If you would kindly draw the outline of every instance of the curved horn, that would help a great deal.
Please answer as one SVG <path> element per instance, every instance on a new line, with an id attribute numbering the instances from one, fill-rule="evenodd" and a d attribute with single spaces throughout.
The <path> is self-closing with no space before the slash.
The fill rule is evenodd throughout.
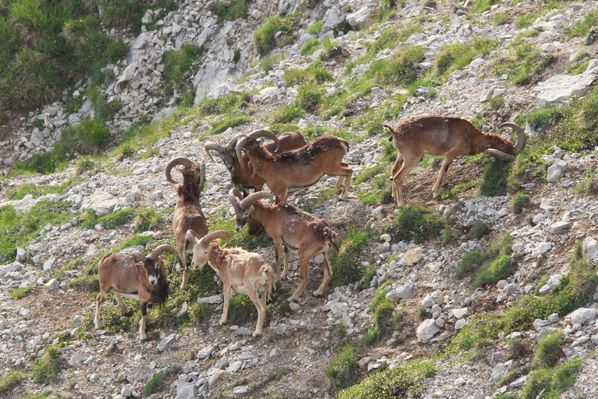
<path id="1" fill-rule="evenodd" d="M 200 172 L 199 171 L 198 193 L 202 192 L 204 188 L 206 179 L 206 167 L 205 163 L 200 163 L 202 164 L 198 165 Z"/>
<path id="2" fill-rule="evenodd" d="M 209 243 L 210 242 L 216 239 L 221 238 L 228 238 L 232 236 L 232 233 L 225 231 L 221 230 L 219 231 L 213 232 L 206 235 L 199 240 L 198 245 L 199 245 L 205 248 Z"/>
<path id="3" fill-rule="evenodd" d="M 252 140 L 256 140 L 259 138 L 264 137 L 272 140 L 276 142 L 278 147 L 279 140 L 277 136 L 271 132 L 267 130 L 263 129 L 258 129 L 246 136 L 241 138 L 235 145 L 235 151 L 238 159 L 241 160 L 241 151 L 248 141 Z"/>
<path id="4" fill-rule="evenodd" d="M 387 124 L 383 124 L 383 127 L 389 130 L 390 133 L 394 133 L 394 129 L 391 125 Z"/>
<path id="5" fill-rule="evenodd" d="M 176 254 L 176 252 L 174 248 L 169 244 L 162 244 L 157 247 L 151 252 L 149 256 L 150 258 L 155 259 L 163 253 L 167 251 L 169 251 Z"/>
<path id="6" fill-rule="evenodd" d="M 500 128 L 510 127 L 517 135 L 517 142 L 514 146 L 514 153 L 517 154 L 521 152 L 525 146 L 527 141 L 527 136 L 525 133 L 524 129 L 514 123 L 510 122 L 507 122 L 500 125 Z"/>
<path id="7" fill-rule="evenodd" d="M 186 158 L 176 158 L 170 161 L 166 167 L 165 172 L 166 178 L 169 183 L 171 183 L 176 184 L 176 183 L 172 178 L 171 174 L 171 170 L 176 166 L 178 165 L 182 165 L 185 167 L 189 167 L 193 166 L 193 162 Z"/>
<path id="8" fill-rule="evenodd" d="M 270 193 L 265 191 L 261 191 L 259 192 L 253 193 L 248 196 L 240 202 L 240 207 L 244 210 L 250 207 L 254 203 L 258 200 L 263 199 L 267 199 L 265 198 L 272 199 L 274 196 Z"/>
<path id="9" fill-rule="evenodd" d="M 513 161 L 515 158 L 515 156 L 511 154 L 506 153 L 496 149 L 490 148 L 492 149 L 488 149 L 484 152 L 496 158 L 507 161 Z"/>
<path id="10" fill-rule="evenodd" d="M 207 143 L 203 146 L 208 156 L 213 163 L 215 161 L 214 160 L 211 154 L 212 151 L 214 151 L 219 155 L 226 150 L 225 149 L 224 147 L 218 144 L 211 142 L 205 142 Z"/>

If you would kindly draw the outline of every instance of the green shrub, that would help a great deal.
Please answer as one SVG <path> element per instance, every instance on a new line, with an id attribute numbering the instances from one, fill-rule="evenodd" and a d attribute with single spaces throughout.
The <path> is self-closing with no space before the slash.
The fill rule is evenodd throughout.
<path id="1" fill-rule="evenodd" d="M 169 369 L 165 369 L 154 373 L 144 386 L 143 391 L 143 396 L 146 397 L 165 390 L 168 386 L 168 380 L 173 376 L 174 370 Z"/>
<path id="2" fill-rule="evenodd" d="M 122 103 L 118 100 L 113 100 L 108 102 L 103 94 L 96 86 L 90 87 L 87 92 L 87 96 L 92 104 L 95 114 L 95 119 L 102 121 L 107 121 L 111 120 L 114 115 L 122 108 Z"/>
<path id="3" fill-rule="evenodd" d="M 471 275 L 474 286 L 479 286 L 492 284 L 509 276 L 513 271 L 515 265 L 511 259 L 511 251 L 512 239 L 508 234 L 501 239 L 497 241 L 488 249 L 484 251 L 475 250 L 467 252 L 457 266 L 455 272 L 457 278 L 463 278 Z"/>
<path id="4" fill-rule="evenodd" d="M 88 119 L 83 121 L 78 125 L 64 130 L 59 140 L 54 146 L 52 150 L 46 153 L 34 155 L 31 160 L 23 164 L 18 165 L 19 169 L 39 172 L 40 173 L 51 173 L 65 166 L 68 160 L 72 159 L 77 155 L 97 154 L 109 144 L 110 140 L 110 133 L 104 121 L 97 119 Z"/>
<path id="5" fill-rule="evenodd" d="M 495 66 L 495 70 L 498 75 L 504 75 L 516 85 L 524 85 L 530 83 L 539 79 L 542 72 L 557 59 L 552 55 L 545 55 L 524 40 L 520 39 L 513 42 L 509 56 L 505 58 L 498 60 Z"/>
<path id="6" fill-rule="evenodd" d="M 534 22 L 537 18 L 537 15 L 533 14 L 525 14 L 527 15 L 522 15 L 515 18 L 515 27 L 518 29 L 522 29 L 530 27 Z"/>
<path id="7" fill-rule="evenodd" d="M 229 93 L 228 95 L 214 99 L 205 98 L 197 107 L 201 115 L 207 115 L 230 114 L 239 111 L 247 106 L 247 105 L 250 100 L 250 96 L 245 93 Z"/>
<path id="8" fill-rule="evenodd" d="M 305 56 L 309 56 L 314 53 L 320 44 L 319 40 L 315 38 L 314 38 L 307 40 L 300 51 L 301 55 Z"/>
<path id="9" fill-rule="evenodd" d="M 261 56 L 267 55 L 276 46 L 275 39 L 275 35 L 279 32 L 288 39 L 293 33 L 295 23 L 293 17 L 272 16 L 267 18 L 265 22 L 254 32 L 254 42 L 258 51 Z"/>
<path id="10" fill-rule="evenodd" d="M 555 366 L 563 355 L 561 348 L 563 342 L 564 336 L 561 331 L 556 331 L 542 338 L 538 343 L 532 364 L 532 368 L 549 368 Z"/>
<path id="11" fill-rule="evenodd" d="M 202 53 L 202 49 L 189 44 L 185 44 L 178 50 L 171 50 L 164 52 L 163 56 L 164 70 L 164 76 L 167 87 L 171 90 L 177 89 L 183 91 L 190 88 L 185 84 L 185 80 L 190 76 L 193 66 L 201 55 Z"/>
<path id="12" fill-rule="evenodd" d="M 95 161 L 88 157 L 81 157 L 77 162 L 76 175 L 79 176 L 87 172 L 94 172 L 99 169 L 99 167 L 96 163 Z"/>
<path id="13" fill-rule="evenodd" d="M 474 286 L 478 287 L 486 285 L 490 285 L 506 278 L 512 274 L 514 270 L 514 265 L 510 256 L 505 255 L 501 255 L 479 270 L 474 281 Z"/>
<path id="14" fill-rule="evenodd" d="M 581 37 L 585 36 L 589 33 L 591 29 L 598 27 L 598 11 L 593 11 L 589 13 L 580 21 L 567 31 L 568 35 L 572 37 Z"/>
<path id="15" fill-rule="evenodd" d="M 474 0 L 471 4 L 470 9 L 475 13 L 482 13 L 489 10 L 492 6 L 498 2 L 498 0 Z"/>
<path id="16" fill-rule="evenodd" d="M 366 77 L 372 78 L 375 83 L 387 85 L 399 85 L 406 86 L 414 82 L 418 77 L 418 66 L 424 59 L 424 51 L 422 47 L 411 47 L 403 49 L 388 59 L 383 59 L 373 62 L 366 73 Z"/>
<path id="17" fill-rule="evenodd" d="M 434 375 L 436 371 L 434 364 L 429 361 L 416 361 L 395 368 L 371 374 L 357 384 L 350 387 L 340 392 L 337 397 L 339 399 L 393 399 L 398 397 L 413 398 L 418 397 L 424 392 L 424 380 Z"/>
<path id="18" fill-rule="evenodd" d="M 307 33 L 314 35 L 318 35 L 322 30 L 324 22 L 323 21 L 323 20 L 316 20 L 318 21 L 314 21 L 307 29 Z"/>
<path id="19" fill-rule="evenodd" d="M 248 296 L 239 294 L 232 297 L 230 303 L 228 318 L 228 322 L 234 324 L 242 324 L 250 322 L 255 321 L 257 317 L 257 311 L 254 304 L 251 301 Z"/>
<path id="20" fill-rule="evenodd" d="M 219 134 L 225 131 L 230 128 L 246 124 L 251 122 L 251 118 L 244 114 L 243 113 L 233 112 L 224 115 L 211 126 L 207 133 L 209 135 L 214 135 Z"/>
<path id="21" fill-rule="evenodd" d="M 526 383 L 521 392 L 521 399 L 547 399 L 558 398 L 561 394 L 575 383 L 576 376 L 582 365 L 581 359 L 575 358 L 567 361 L 553 369 L 548 368 L 544 368 L 532 371 L 527 378 Z"/>
<path id="22" fill-rule="evenodd" d="M 304 69 L 290 69 L 284 72 L 283 78 L 286 84 L 290 86 L 307 83 L 320 84 L 333 79 L 332 75 L 330 73 L 320 61 L 316 61 Z"/>
<path id="23" fill-rule="evenodd" d="M 552 127 L 556 125 L 564 116 L 562 110 L 558 107 L 553 106 L 544 107 L 535 109 L 527 114 L 522 118 L 533 130 L 543 132 L 547 129 Z"/>
<path id="24" fill-rule="evenodd" d="M 237 0 L 227 1 L 219 0 L 214 3 L 215 12 L 218 17 L 219 21 L 227 20 L 228 21 L 233 21 L 240 18 L 246 18 L 248 14 L 248 7 L 247 0 Z"/>
<path id="25" fill-rule="evenodd" d="M 9 200 L 22 200 L 26 195 L 30 195 L 34 198 L 49 194 L 63 194 L 74 185 L 78 181 L 75 179 L 70 179 L 61 184 L 55 185 L 25 184 L 13 188 L 8 189 L 6 195 Z"/>
<path id="26" fill-rule="evenodd" d="M 497 47 L 499 41 L 485 38 L 479 38 L 467 43 L 449 44 L 440 51 L 435 61 L 436 74 L 440 76 L 446 77 L 452 72 L 463 68 L 471 63 L 475 58 L 482 56 L 486 56 Z"/>
<path id="27" fill-rule="evenodd" d="M 14 300 L 19 300 L 23 298 L 24 298 L 30 294 L 33 288 L 33 287 L 28 285 L 23 287 L 15 288 L 10 290 L 10 297 Z"/>
<path id="28" fill-rule="evenodd" d="M 59 202 L 40 201 L 27 212 L 16 212 L 13 207 L 4 207 L 0 208 L 0 262 L 9 262 L 14 260 L 16 255 L 16 246 L 25 247 L 28 243 L 37 238 L 41 230 L 47 225 L 59 225 L 68 222 L 72 216 L 68 211 L 70 207 L 68 204 Z"/>
<path id="29" fill-rule="evenodd" d="M 307 112 L 313 113 L 317 111 L 324 95 L 324 89 L 319 86 L 315 84 L 308 83 L 303 85 L 299 87 L 296 101 L 298 106 Z"/>
<path id="30" fill-rule="evenodd" d="M 497 196 L 506 194 L 507 190 L 508 177 L 510 172 L 511 162 L 495 159 L 493 159 L 486 163 L 485 169 L 482 178 L 480 189 L 480 194 L 484 196 Z"/>
<path id="31" fill-rule="evenodd" d="M 61 369 L 60 348 L 54 345 L 49 345 L 44 354 L 34 362 L 31 372 L 31 377 L 33 382 L 39 384 L 45 384 L 55 379 L 58 375 Z"/>
<path id="32" fill-rule="evenodd" d="M 88 211 L 82 216 L 81 225 L 84 228 L 91 229 L 98 224 L 102 225 L 106 229 L 113 229 L 128 223 L 135 217 L 135 211 L 131 208 L 123 208 L 112 213 L 98 217 L 93 211 Z"/>
<path id="33" fill-rule="evenodd" d="M 21 372 L 17 371 L 10 371 L 0 376 L 0 395 L 11 391 L 15 387 L 21 383 L 27 376 Z"/>
<path id="34" fill-rule="evenodd" d="M 356 348 L 350 344 L 345 344 L 335 355 L 326 368 L 326 373 L 329 378 L 332 379 L 337 389 L 341 389 L 350 386 L 357 378 L 359 371 L 359 367 L 357 363 L 359 354 Z"/>
<path id="35" fill-rule="evenodd" d="M 163 223 L 163 219 L 161 215 L 153 209 L 149 208 L 143 208 L 136 211 L 136 215 L 134 219 L 134 227 L 136 232 L 142 232 L 154 229 L 159 227 Z"/>
<path id="36" fill-rule="evenodd" d="M 333 271 L 332 278 L 332 285 L 335 287 L 349 284 L 357 282 L 363 277 L 363 269 L 359 262 L 359 258 L 367 247 L 368 243 L 372 237 L 373 233 L 368 230 L 360 230 L 356 228 L 352 228 L 347 233 L 342 243 L 339 248 L 339 252 L 331 258 L 331 262 Z"/>
<path id="37" fill-rule="evenodd" d="M 6 5 L 5 11 L 0 17 L 0 36 L 3 42 L 0 46 L 0 114 L 9 111 L 27 111 L 43 105 L 59 97 L 65 89 L 87 75 L 96 81 L 101 78 L 101 70 L 106 64 L 114 62 L 126 55 L 127 50 L 124 44 L 109 37 L 103 30 L 105 10 L 100 14 L 96 4 L 83 4 L 75 0 L 66 0 L 59 2 L 53 2 L 37 0 L 15 0 Z"/>
<path id="38" fill-rule="evenodd" d="M 371 345 L 380 339 L 388 335 L 399 328 L 400 317 L 395 311 L 395 307 L 392 301 L 387 298 L 386 295 L 388 290 L 386 284 L 377 289 L 369 306 L 369 310 L 373 317 L 374 322 L 372 327 L 368 330 L 368 334 L 366 337 L 366 342 Z"/>
<path id="39" fill-rule="evenodd" d="M 295 104 L 290 104 L 292 105 L 285 106 L 275 112 L 273 121 L 276 123 L 289 123 L 304 116 L 305 112 Z"/>
<path id="40" fill-rule="evenodd" d="M 519 192 L 513 196 L 512 201 L 512 205 L 513 213 L 516 214 L 521 214 L 524 208 L 529 205 L 530 201 L 530 198 L 528 194 L 521 192 Z"/>
<path id="41" fill-rule="evenodd" d="M 403 241 L 413 241 L 417 243 L 422 243 L 428 240 L 438 238 L 446 227 L 446 221 L 442 218 L 426 208 L 418 207 L 403 207 L 399 212 L 398 216 L 390 227 L 389 232 L 394 240 Z"/>

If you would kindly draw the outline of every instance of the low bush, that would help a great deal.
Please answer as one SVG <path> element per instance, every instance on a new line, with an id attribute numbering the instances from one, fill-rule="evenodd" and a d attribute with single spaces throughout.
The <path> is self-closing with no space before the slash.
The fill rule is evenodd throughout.
<path id="1" fill-rule="evenodd" d="M 304 116 L 305 112 L 301 108 L 294 104 L 292 104 L 287 106 L 283 106 L 282 108 L 275 112 L 273 119 L 274 123 L 289 123 L 294 121 Z"/>
<path id="2" fill-rule="evenodd" d="M 495 196 L 504 195 L 507 193 L 508 183 L 508 179 L 511 168 L 511 162 L 495 159 L 491 159 L 486 163 L 480 187 L 480 194 L 484 196 Z"/>
<path id="3" fill-rule="evenodd" d="M 299 87 L 296 102 L 297 105 L 307 112 L 313 113 L 317 111 L 322 101 L 324 94 L 324 89 L 315 84 L 309 83 L 303 85 Z"/>
<path id="4" fill-rule="evenodd" d="M 123 208 L 112 213 L 98 217 L 93 211 L 88 211 L 82 216 L 81 225 L 84 228 L 91 229 L 98 224 L 103 226 L 106 229 L 113 229 L 128 223 L 135 217 L 135 211 L 131 208 Z"/>
<path id="5" fill-rule="evenodd" d="M 393 224 L 388 228 L 388 232 L 390 233 L 394 240 L 403 241 L 413 241 L 417 243 L 422 243 L 429 240 L 438 238 L 447 227 L 446 221 L 441 217 L 426 208 L 418 207 L 405 207 L 400 210 Z"/>
<path id="6" fill-rule="evenodd" d="M 530 198 L 528 194 L 521 192 L 519 192 L 513 196 L 512 201 L 512 205 L 513 213 L 516 214 L 520 214 L 522 213 L 524 208 L 529 205 L 530 201 Z"/>
<path id="7" fill-rule="evenodd" d="M 213 5 L 215 12 L 218 17 L 219 21 L 233 21 L 240 18 L 246 18 L 248 14 L 248 0 L 235 0 L 229 1 L 217 0 Z"/>
<path id="8" fill-rule="evenodd" d="M 28 285 L 28 286 L 21 287 L 12 289 L 9 293 L 10 297 L 14 300 L 19 300 L 24 298 L 30 294 L 33 288 L 33 287 Z"/>
<path id="9" fill-rule="evenodd" d="M 352 228 L 347 233 L 339 248 L 339 252 L 331 258 L 331 263 L 333 271 L 332 276 L 332 283 L 333 287 L 345 285 L 360 281 L 363 276 L 363 269 L 359 261 L 360 256 L 367 247 L 369 241 L 372 239 L 373 233 L 368 230 L 360 230 L 356 228 Z"/>
<path id="10" fill-rule="evenodd" d="M 457 278 L 463 278 L 470 275 L 474 286 L 480 286 L 492 284 L 509 276 L 514 270 L 515 264 L 511 258 L 512 248 L 511 250 L 512 239 L 509 235 L 505 235 L 501 240 L 497 241 L 488 249 L 484 251 L 475 250 L 467 252 L 457 266 L 455 272 Z"/>
<path id="11" fill-rule="evenodd" d="M 497 47 L 499 41 L 486 38 L 479 38 L 472 41 L 465 43 L 450 44 L 444 47 L 439 53 L 435 61 L 435 71 L 438 76 L 446 77 L 452 72 L 463 68 L 468 65 L 476 58 L 486 56 Z"/>
<path id="12" fill-rule="evenodd" d="M 418 66 L 424 59 L 424 51 L 422 47 L 411 47 L 400 50 L 391 57 L 387 59 L 383 59 L 373 62 L 365 75 L 367 78 L 371 78 L 376 84 L 387 85 L 394 85 L 407 86 L 417 80 L 418 76 Z"/>
<path id="13" fill-rule="evenodd" d="M 356 348 L 351 344 L 344 344 L 330 362 L 326 369 L 327 376 L 334 382 L 336 389 L 342 389 L 347 387 L 354 383 L 358 376 L 359 371 L 359 367 L 357 363 L 359 354 Z"/>
<path id="14" fill-rule="evenodd" d="M 495 65 L 495 70 L 498 75 L 504 75 L 516 85 L 524 85 L 535 81 L 541 78 L 541 73 L 557 59 L 552 55 L 547 55 L 542 53 L 524 40 L 515 40 L 511 46 L 510 55 L 505 58 L 499 59 Z"/>
<path id="15" fill-rule="evenodd" d="M 34 362 L 31 372 L 31 378 L 34 383 L 41 384 L 45 384 L 55 379 L 59 374 L 61 369 L 60 348 L 55 345 L 49 345 L 43 355 Z"/>
<path id="16" fill-rule="evenodd" d="M 558 362 L 560 358 L 564 355 L 561 349 L 564 337 L 563 333 L 560 330 L 543 337 L 538 343 L 536 351 L 533 358 L 532 367 L 535 368 L 545 368 L 554 367 Z"/>
<path id="17" fill-rule="evenodd" d="M 10 371 L 0 376 L 0 394 L 4 394 L 9 392 L 15 387 L 21 383 L 26 377 L 24 373 L 17 371 Z"/>
<path id="18" fill-rule="evenodd" d="M 267 18 L 265 22 L 254 32 L 254 42 L 259 54 L 262 56 L 267 55 L 270 51 L 274 49 L 277 43 L 275 38 L 276 34 L 280 32 L 284 38 L 289 39 L 293 33 L 295 22 L 293 17 L 272 16 Z"/>
<path id="19" fill-rule="evenodd" d="M 16 246 L 25 247 L 28 243 L 37 238 L 41 230 L 47 225 L 59 225 L 67 222 L 73 217 L 69 211 L 70 207 L 68 204 L 60 202 L 40 201 L 27 212 L 18 212 L 12 207 L 4 207 L 0 208 L 0 262 L 10 262 L 14 260 L 16 255 Z"/>
<path id="20" fill-rule="evenodd" d="M 423 392 L 425 388 L 424 383 L 425 379 L 431 377 L 436 373 L 436 369 L 434 365 L 431 361 L 412 361 L 405 365 L 374 373 L 368 376 L 358 383 L 340 392 L 337 397 L 339 399 L 393 399 L 399 397 L 412 398 L 419 397 Z"/>

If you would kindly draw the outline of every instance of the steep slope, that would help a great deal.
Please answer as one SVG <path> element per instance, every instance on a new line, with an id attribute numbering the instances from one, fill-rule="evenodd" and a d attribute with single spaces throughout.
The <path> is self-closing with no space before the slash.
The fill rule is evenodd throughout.
<path id="1" fill-rule="evenodd" d="M 76 88 L 82 96 L 81 108 L 67 116 L 65 102 L 54 103 L 25 119 L 6 150 L 12 161 L 24 160 L 1 180 L 0 205 L 0 393 L 1 397 L 127 397 L 382 398 L 508 398 L 597 397 L 595 378 L 598 329 L 598 188 L 598 90 L 593 82 L 598 74 L 595 39 L 597 2 L 540 4 L 473 1 L 466 7 L 431 2 L 353 1 L 336 2 L 250 1 L 178 2 L 175 9 L 145 12 L 139 35 L 128 38 L 129 56 L 108 67 L 114 76 L 99 85 L 84 81 Z M 144 252 L 159 242 L 172 240 L 169 223 L 175 200 L 174 189 L 164 180 L 163 169 L 170 159 L 181 156 L 206 162 L 208 183 L 201 199 L 212 229 L 234 229 L 232 209 L 228 206 L 229 176 L 222 162 L 209 160 L 202 147 L 206 139 L 225 144 L 239 134 L 264 125 L 277 132 L 300 131 L 310 138 L 329 133 L 351 141 L 346 159 L 354 171 L 354 191 L 348 201 L 335 200 L 333 177 L 292 195 L 293 203 L 330 221 L 341 235 L 341 252 L 333 257 L 333 287 L 324 299 L 310 296 L 321 280 L 321 258 L 310 269 L 309 293 L 301 304 L 286 302 L 299 277 L 281 283 L 269 308 L 270 323 L 263 338 L 249 338 L 256 318 L 250 302 L 235 297 L 229 326 L 217 326 L 221 308 L 220 289 L 209 271 L 194 271 L 188 291 L 177 290 L 180 278 L 173 265 L 169 276 L 174 291 L 165 306 L 151 310 L 148 342 L 137 341 L 138 309 L 128 302 L 128 314 L 121 315 L 116 304 L 103 307 L 104 329 L 95 332 L 91 323 L 98 260 L 109 251 Z M 383 132 L 382 123 L 424 113 L 459 115 L 488 131 L 510 119 L 525 126 L 531 140 L 512 166 L 477 156 L 457 160 L 449 170 L 441 199 L 431 199 L 431 187 L 440 163 L 427 156 L 406 181 L 410 206 L 397 211 L 392 202 L 388 177 L 394 151 Z M 270 239 L 253 237 L 240 230 L 229 243 L 253 249 L 274 260 Z M 42 129 L 36 118 L 58 143 L 48 155 L 30 156 L 56 141 L 27 146 Z M 97 131 L 110 139 L 86 142 L 87 133 Z M 96 125 L 60 130 L 88 118 Z M 291 250 L 291 269 L 296 272 L 296 257 Z"/>

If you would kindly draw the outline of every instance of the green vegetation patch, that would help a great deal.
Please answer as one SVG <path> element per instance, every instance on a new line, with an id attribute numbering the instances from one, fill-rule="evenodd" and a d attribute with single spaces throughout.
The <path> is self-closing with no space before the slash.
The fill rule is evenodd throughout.
<path id="1" fill-rule="evenodd" d="M 301 108 L 295 104 L 290 105 L 284 106 L 277 110 L 274 115 L 273 119 L 274 123 L 289 123 L 294 121 L 306 115 L 302 108 Z"/>
<path id="2" fill-rule="evenodd" d="M 283 76 L 283 78 L 286 84 L 290 86 L 307 83 L 320 84 L 333 79 L 332 75 L 330 73 L 322 63 L 321 61 L 315 61 L 307 67 L 303 69 L 295 68 L 286 70 Z"/>
<path id="3" fill-rule="evenodd" d="M 307 83 L 299 87 L 296 102 L 297 106 L 298 106 L 307 112 L 313 113 L 317 111 L 323 99 L 325 93 L 323 88 L 316 84 L 311 83 Z"/>
<path id="4" fill-rule="evenodd" d="M 332 286 L 335 287 L 354 283 L 360 281 L 363 276 L 363 269 L 360 264 L 359 259 L 362 254 L 366 249 L 373 236 L 373 232 L 366 230 L 362 230 L 355 228 L 351 228 L 347 233 L 342 243 L 339 248 L 339 252 L 331 259 L 332 269 Z"/>
<path id="5" fill-rule="evenodd" d="M 595 10 L 587 14 L 586 16 L 567 31 L 567 34 L 572 37 L 583 37 L 587 35 L 593 29 L 598 28 L 598 11 Z"/>
<path id="6" fill-rule="evenodd" d="M 55 379 L 61 371 L 60 347 L 53 345 L 49 345 L 43 355 L 37 359 L 33 365 L 31 372 L 31 378 L 34 383 L 41 384 L 47 383 Z"/>
<path id="7" fill-rule="evenodd" d="M 15 288 L 10 290 L 10 297 L 14 300 L 19 300 L 24 298 L 30 294 L 34 287 L 30 286 L 25 286 L 23 287 Z"/>
<path id="8" fill-rule="evenodd" d="M 495 242 L 489 249 L 482 251 L 475 250 L 467 252 L 459 263 L 456 268 L 456 278 L 463 278 L 471 275 L 472 284 L 477 287 L 492 284 L 507 277 L 513 273 L 515 266 L 514 262 L 511 258 L 512 250 L 512 239 L 508 234 L 500 240 Z"/>
<path id="9" fill-rule="evenodd" d="M 392 56 L 386 59 L 374 61 L 365 75 L 367 78 L 371 78 L 376 84 L 387 85 L 394 85 L 407 86 L 414 82 L 418 77 L 418 66 L 424 59 L 424 49 L 421 47 L 408 47 L 397 52 Z"/>
<path id="10" fill-rule="evenodd" d="M 530 198 L 528 194 L 522 192 L 518 192 L 513 196 L 512 201 L 512 205 L 513 213 L 516 214 L 520 214 L 522 213 L 524 208 L 529 205 L 530 201 Z"/>
<path id="11" fill-rule="evenodd" d="M 435 71 L 437 75 L 446 78 L 453 72 L 461 69 L 470 64 L 476 58 L 486 56 L 498 46 L 498 41 L 493 39 L 483 38 L 478 38 L 466 43 L 460 43 L 450 44 L 444 47 L 439 53 L 435 61 Z"/>
<path id="12" fill-rule="evenodd" d="M 105 149 L 110 142 L 110 132 L 104 121 L 100 119 L 88 119 L 83 121 L 78 125 L 65 129 L 62 134 L 59 140 L 54 146 L 51 151 L 41 154 L 36 154 L 28 161 L 24 163 L 19 163 L 16 167 L 17 171 L 30 171 L 48 174 L 64 168 L 69 160 L 71 160 L 78 155 L 89 155 L 98 154 L 101 150 Z"/>
<path id="13" fill-rule="evenodd" d="M 495 196 L 504 195 L 507 193 L 508 181 L 512 162 L 492 158 L 486 163 L 481 181 L 480 190 L 480 194 L 484 196 Z"/>
<path id="14" fill-rule="evenodd" d="M 128 223 L 135 217 L 135 211 L 131 208 L 124 208 L 99 217 L 92 211 L 87 211 L 82 217 L 81 222 L 81 226 L 88 229 L 92 229 L 95 225 L 100 224 L 106 229 L 113 229 Z"/>
<path id="15" fill-rule="evenodd" d="M 20 185 L 14 188 L 7 189 L 7 197 L 11 200 L 22 200 L 26 195 L 30 195 L 34 198 L 49 194 L 63 194 L 79 181 L 76 179 L 70 179 L 59 185 L 26 184 Z"/>
<path id="16" fill-rule="evenodd" d="M 350 343 L 342 346 L 332 359 L 326 369 L 326 375 L 334 382 L 336 389 L 342 389 L 349 386 L 355 382 L 359 374 L 358 358 L 359 354 L 358 350 Z"/>
<path id="17" fill-rule="evenodd" d="M 0 208 L 0 263 L 9 262 L 14 261 L 16 254 L 16 246 L 25 247 L 28 243 L 37 238 L 42 229 L 47 225 L 59 225 L 68 222 L 72 216 L 69 211 L 70 207 L 68 204 L 61 202 L 40 201 L 27 212 L 18 212 L 12 207 L 4 207 Z"/>
<path id="18" fill-rule="evenodd" d="M 167 369 L 159 371 L 153 374 L 144 386 L 143 391 L 144 398 L 146 397 L 165 390 L 169 385 L 172 381 L 175 373 L 175 370 L 171 368 L 167 368 Z"/>
<path id="19" fill-rule="evenodd" d="M 301 49 L 300 53 L 304 56 L 309 56 L 314 53 L 316 49 L 320 46 L 320 42 L 317 38 L 313 38 L 308 40 L 307 40 Z"/>
<path id="20" fill-rule="evenodd" d="M 24 373 L 17 371 L 10 371 L 0 376 L 0 394 L 8 393 L 9 392 L 18 385 L 24 380 L 26 379 L 26 375 Z"/>
<path id="21" fill-rule="evenodd" d="M 555 366 L 563 355 L 561 348 L 562 342 L 563 344 L 564 335 L 561 331 L 557 331 L 544 336 L 538 343 L 537 348 L 533 358 L 532 367 L 535 368 L 546 368 Z"/>
<path id="22" fill-rule="evenodd" d="M 196 46 L 189 44 L 184 44 L 180 49 L 167 51 L 163 53 L 164 72 L 163 72 L 167 89 L 170 92 L 176 90 L 183 93 L 183 98 L 187 97 L 186 105 L 192 105 L 194 96 L 192 84 L 188 80 L 192 73 L 194 67 L 202 53 L 202 49 Z"/>
<path id="23" fill-rule="evenodd" d="M 405 207 L 400 210 L 393 224 L 389 226 L 388 231 L 394 240 L 403 241 L 413 241 L 417 243 L 422 243 L 428 240 L 438 238 L 447 228 L 447 224 L 444 219 L 430 210 L 422 207 Z"/>
<path id="24" fill-rule="evenodd" d="M 598 285 L 598 278 L 589 264 L 582 259 L 580 246 L 579 245 L 571 262 L 569 274 L 563 278 L 559 287 L 554 291 L 544 296 L 533 294 L 523 296 L 510 308 L 499 314 L 482 316 L 471 320 L 452 340 L 449 346 L 449 353 L 464 351 L 475 356 L 492 347 L 498 338 L 514 331 L 523 331 L 532 328 L 534 319 L 546 319 L 549 315 L 556 313 L 563 316 L 582 306 L 591 303 L 595 290 Z"/>
<path id="25" fill-rule="evenodd" d="M 424 382 L 425 379 L 431 377 L 436 373 L 436 369 L 432 361 L 413 361 L 404 366 L 399 367 L 374 373 L 368 376 L 360 382 L 342 391 L 338 394 L 337 399 L 393 399 L 398 397 L 411 398 L 417 397 L 423 393 L 425 387 Z"/>
<path id="26" fill-rule="evenodd" d="M 58 98 L 64 90 L 85 76 L 90 76 L 95 81 L 100 81 L 104 78 L 102 69 L 106 64 L 115 62 L 127 54 L 127 48 L 123 43 L 112 38 L 105 33 L 103 27 L 111 23 L 99 9 L 95 3 L 82 3 L 76 0 L 66 0 L 58 2 L 43 0 L 16 0 L 4 3 L 0 17 L 0 35 L 2 43 L 0 47 L 0 116 L 7 111 L 27 111 L 32 110 Z"/>
<path id="27" fill-rule="evenodd" d="M 254 32 L 254 42 L 259 54 L 262 56 L 266 55 L 275 48 L 277 44 L 277 40 L 281 40 L 281 38 L 275 38 L 277 33 L 282 33 L 282 40 L 288 42 L 293 34 L 295 23 L 295 19 L 292 17 L 272 16 L 267 18 L 265 22 Z"/>
<path id="28" fill-rule="evenodd" d="M 598 145 L 598 88 L 595 87 L 583 97 L 572 100 L 571 104 L 558 107 L 549 107 L 539 108 L 516 119 L 518 123 L 528 122 L 545 131 L 541 138 L 530 141 L 518 156 L 513 164 L 510 179 L 510 184 L 515 187 L 521 181 L 545 178 L 546 166 L 541 156 L 551 153 L 556 146 L 566 151 L 575 152 L 593 148 Z"/>
<path id="29" fill-rule="evenodd" d="M 497 75 L 505 75 L 510 81 L 516 85 L 525 85 L 533 82 L 539 79 L 542 72 L 549 66 L 556 61 L 556 56 L 544 54 L 526 41 L 522 39 L 514 40 L 511 46 L 509 55 L 498 60 L 495 65 L 495 71 Z"/>
<path id="30" fill-rule="evenodd" d="M 573 358 L 554 368 L 545 368 L 534 370 L 529 374 L 520 396 L 521 399 L 548 399 L 559 398 L 561 393 L 575 384 L 576 377 L 582 366 L 582 362 L 580 358 Z"/>
<path id="31" fill-rule="evenodd" d="M 394 303 L 386 297 L 389 284 L 385 284 L 377 289 L 368 308 L 373 317 L 373 326 L 369 328 L 366 337 L 366 343 L 372 344 L 387 336 L 394 331 L 398 330 L 400 321 L 400 315 L 396 312 Z"/>
<path id="32" fill-rule="evenodd" d="M 224 0 L 218 0 L 213 5 L 215 12 L 218 17 L 219 21 L 233 21 L 240 18 L 246 18 L 248 14 L 248 0 L 234 0 L 230 1 Z"/>

